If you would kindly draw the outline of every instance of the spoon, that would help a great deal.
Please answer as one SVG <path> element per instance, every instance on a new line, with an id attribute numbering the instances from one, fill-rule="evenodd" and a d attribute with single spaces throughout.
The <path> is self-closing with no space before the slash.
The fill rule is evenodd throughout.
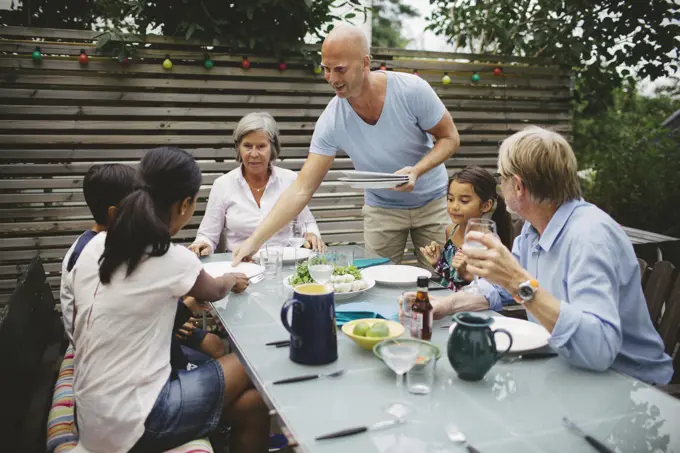
<path id="1" fill-rule="evenodd" d="M 468 452 L 471 453 L 479 453 L 481 452 L 471 445 L 467 443 L 466 437 L 462 431 L 460 431 L 456 425 L 450 423 L 445 426 L 447 436 L 452 442 L 465 445 Z"/>

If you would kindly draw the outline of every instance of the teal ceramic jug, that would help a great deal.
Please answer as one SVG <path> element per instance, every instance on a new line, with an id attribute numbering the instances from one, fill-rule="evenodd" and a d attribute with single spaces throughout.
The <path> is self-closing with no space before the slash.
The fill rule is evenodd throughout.
<path id="1" fill-rule="evenodd" d="M 455 326 L 448 340 L 447 351 L 449 361 L 460 379 L 471 381 L 481 380 L 490 369 L 510 348 L 513 340 L 511 334 L 503 329 L 497 329 L 493 331 L 490 327 L 493 322 L 492 317 L 478 313 L 461 312 L 454 315 L 453 319 Z M 498 353 L 496 345 L 495 334 L 506 334 L 510 341 L 508 348 L 504 351 Z"/>

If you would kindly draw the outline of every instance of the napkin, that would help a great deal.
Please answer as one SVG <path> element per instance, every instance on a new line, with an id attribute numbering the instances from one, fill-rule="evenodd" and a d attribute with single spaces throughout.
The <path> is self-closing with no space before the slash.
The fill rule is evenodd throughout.
<path id="1" fill-rule="evenodd" d="M 341 326 L 348 322 L 358 319 L 375 318 L 379 319 L 398 320 L 398 308 L 395 301 L 394 306 L 390 305 L 370 303 L 371 302 L 354 302 L 336 306 L 336 325 Z"/>
<path id="2" fill-rule="evenodd" d="M 359 269 L 366 268 L 372 266 L 388 263 L 391 261 L 387 258 L 366 258 L 364 259 L 354 259 L 354 265 Z"/>

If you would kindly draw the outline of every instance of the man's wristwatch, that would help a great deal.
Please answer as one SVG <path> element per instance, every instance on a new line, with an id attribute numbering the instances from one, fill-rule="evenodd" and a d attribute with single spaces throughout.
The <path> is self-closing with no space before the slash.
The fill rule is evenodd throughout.
<path id="1" fill-rule="evenodd" d="M 523 304 L 530 301 L 534 299 L 536 293 L 539 287 L 538 281 L 534 279 L 531 279 L 519 284 L 518 289 L 518 294 L 514 298 L 519 304 Z"/>

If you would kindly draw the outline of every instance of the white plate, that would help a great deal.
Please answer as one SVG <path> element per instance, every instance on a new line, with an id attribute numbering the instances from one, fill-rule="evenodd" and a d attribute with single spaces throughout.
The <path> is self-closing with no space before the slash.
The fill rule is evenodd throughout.
<path id="1" fill-rule="evenodd" d="M 345 170 L 341 170 L 341 172 L 351 179 L 368 178 L 374 179 L 381 178 L 393 178 L 406 177 L 407 180 L 409 175 L 397 175 L 393 173 L 372 172 L 368 171 Z"/>
<path id="2" fill-rule="evenodd" d="M 399 185 L 404 184 L 408 180 L 396 180 L 374 181 L 348 180 L 348 178 L 344 178 L 340 177 L 338 181 L 353 188 L 362 189 L 388 189 L 396 187 Z"/>
<path id="3" fill-rule="evenodd" d="M 495 321 L 491 326 L 492 331 L 501 328 L 507 330 L 513 336 L 513 343 L 509 352 L 514 353 L 524 352 L 534 350 L 546 346 L 550 337 L 550 333 L 542 326 L 536 323 L 520 319 L 501 316 L 495 316 L 491 318 Z M 507 349 L 509 341 L 504 333 L 495 334 L 495 338 L 498 351 L 503 351 Z M 448 332 L 452 332 L 456 325 L 454 321 Z"/>
<path id="4" fill-rule="evenodd" d="M 395 285 L 410 285 L 416 287 L 418 277 L 422 276 L 430 278 L 432 274 L 428 271 L 419 267 L 403 265 L 380 265 L 367 268 L 362 270 L 362 274 L 365 279 L 371 279 L 379 283 Z"/>
<path id="5" fill-rule="evenodd" d="M 363 279 L 367 284 L 367 288 L 359 291 L 342 293 L 334 293 L 334 300 L 344 300 L 349 299 L 369 290 L 375 286 L 375 281 L 364 277 Z M 293 276 L 292 275 L 284 279 L 284 285 L 291 289 L 295 288 L 289 283 L 289 279 Z"/>
<path id="6" fill-rule="evenodd" d="M 305 248 L 301 247 L 296 249 L 297 248 L 291 247 L 284 247 L 283 259 L 283 263 L 294 263 L 296 258 L 295 251 L 297 250 L 297 260 L 303 260 L 316 253 L 310 249 Z M 260 252 L 258 252 L 252 256 L 254 260 L 259 260 L 259 256 Z"/>
<path id="7" fill-rule="evenodd" d="M 226 273 L 243 273 L 249 278 L 264 272 L 264 268 L 253 263 L 243 262 L 237 265 L 236 267 L 232 266 L 231 262 L 226 262 L 221 262 L 206 263 L 203 267 L 205 271 L 213 277 L 218 277 Z"/>

